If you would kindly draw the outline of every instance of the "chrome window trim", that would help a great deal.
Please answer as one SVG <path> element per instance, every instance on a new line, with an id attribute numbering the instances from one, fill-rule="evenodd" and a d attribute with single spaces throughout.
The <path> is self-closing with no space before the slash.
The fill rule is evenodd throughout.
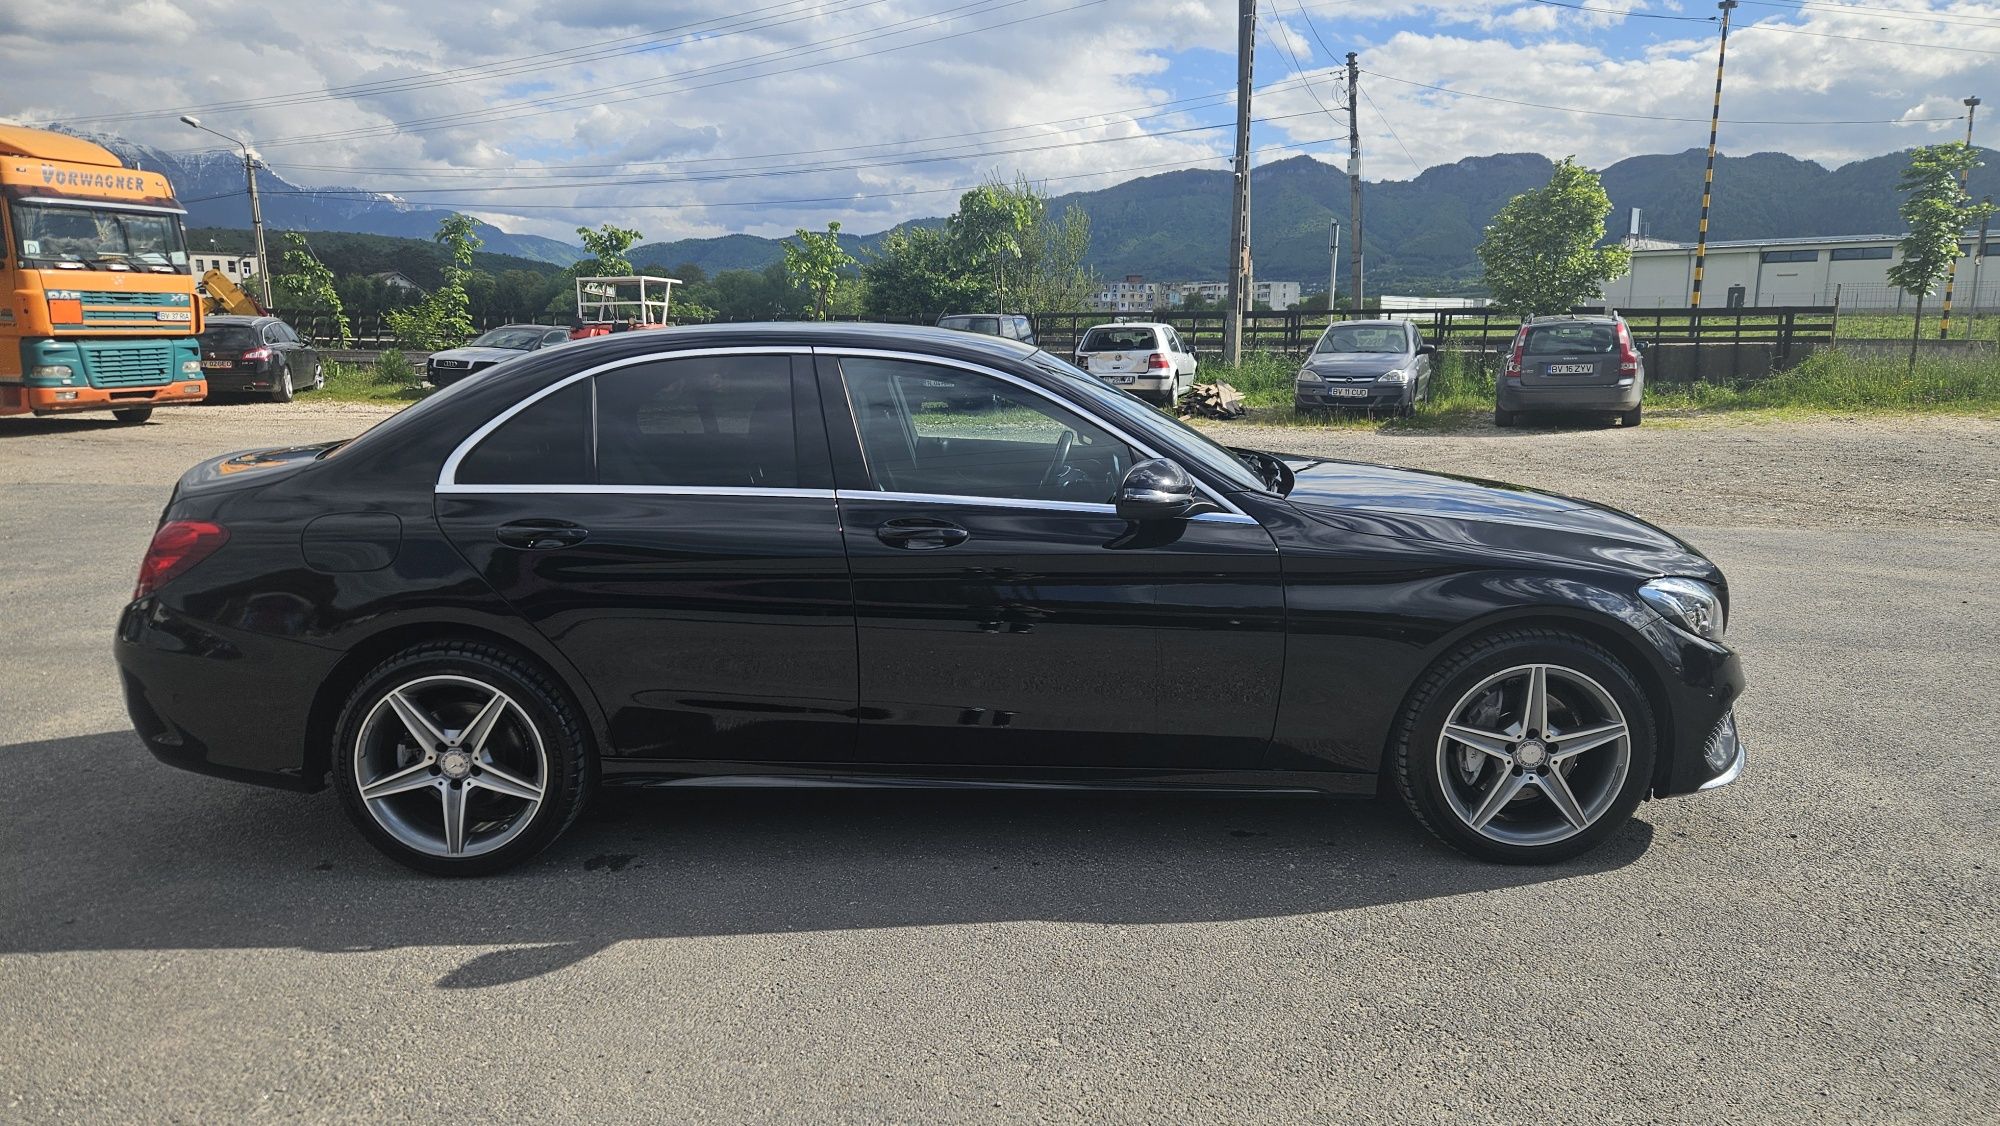
<path id="1" fill-rule="evenodd" d="M 452 484 L 436 486 L 438 495 L 555 494 L 580 495 L 642 495 L 716 497 L 787 497 L 835 500 L 835 490 L 808 488 L 773 488 L 714 486 L 657 486 L 630 484 L 591 485 L 573 484 L 538 485 L 530 484 Z"/>
<path id="2" fill-rule="evenodd" d="M 809 355 L 813 351 L 809 346 L 789 345 L 738 346 L 666 350 L 618 359 L 576 372 L 536 392 L 490 419 L 456 447 L 441 468 L 435 491 L 441 493 L 528 491 L 570 492 L 631 492 L 637 490 L 689 490 L 706 488 L 697 486 L 551 485 L 460 485 L 455 478 L 461 462 L 476 445 L 513 417 L 534 404 L 574 383 L 601 373 L 635 365 L 665 360 L 720 355 Z M 765 490 L 783 495 L 823 493 L 831 496 L 831 490 Z M 758 495 L 755 491 L 723 490 L 718 495 Z"/>
<path id="3" fill-rule="evenodd" d="M 970 495 L 897 492 L 870 490 L 835 490 L 837 501 L 866 500 L 893 503 L 934 504 L 950 504 L 1106 515 L 1116 515 L 1116 506 L 1111 503 L 1052 501 Z M 1187 519 L 1194 521 L 1217 523 L 1257 524 L 1253 518 L 1239 513 L 1204 513 Z"/>
<path id="4" fill-rule="evenodd" d="M 1162 458 L 1161 454 L 1116 426 L 1076 404 L 1060 399 L 1028 380 L 972 362 L 932 354 L 883 349 L 824 346 L 812 349 L 815 355 L 824 355 L 836 359 L 846 356 L 893 359 L 958 368 L 993 377 L 1020 387 L 1068 412 L 1082 417 L 1116 437 L 1147 458 Z M 1221 494 L 1197 478 L 1192 478 L 1202 493 L 1228 513 L 1255 522 Z M 1009 498 L 952 497 L 944 494 L 894 494 L 883 492 L 884 496 L 917 496 L 961 501 L 1004 500 Z M 1081 502 L 1042 502 L 1021 500 L 1018 507 L 1047 507 Z M 876 493 L 876 490 L 846 490 L 852 493 Z M 1097 506 L 1112 511 L 1112 505 Z"/>

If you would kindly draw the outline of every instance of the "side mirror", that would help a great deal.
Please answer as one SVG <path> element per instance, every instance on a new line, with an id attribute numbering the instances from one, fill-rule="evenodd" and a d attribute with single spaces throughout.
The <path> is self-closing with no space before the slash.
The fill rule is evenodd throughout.
<path id="1" fill-rule="evenodd" d="M 1213 508 L 1198 499 L 1193 481 L 1179 465 L 1164 459 L 1150 459 L 1136 463 L 1125 475 L 1116 494 L 1115 507 L 1120 518 L 1136 522 L 1179 519 Z"/>
<path id="2" fill-rule="evenodd" d="M 1428 356 L 1436 354 L 1436 345 L 1427 343 L 1419 346 L 1415 353 L 1420 356 Z"/>

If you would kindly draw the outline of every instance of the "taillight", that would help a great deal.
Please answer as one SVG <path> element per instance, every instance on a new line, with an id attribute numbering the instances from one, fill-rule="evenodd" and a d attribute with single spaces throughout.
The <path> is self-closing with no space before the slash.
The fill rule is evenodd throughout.
<path id="1" fill-rule="evenodd" d="M 1164 369 L 1171 367 L 1171 362 L 1165 354 L 1155 353 L 1149 356 L 1147 364 L 1149 370 Z"/>
<path id="2" fill-rule="evenodd" d="M 1506 364 L 1504 374 L 1507 379 L 1519 380 L 1522 376 L 1524 359 L 1525 331 L 1517 336 Z"/>
<path id="3" fill-rule="evenodd" d="M 239 358 L 244 361 L 260 361 L 269 359 L 272 353 L 269 347 L 260 347 L 244 351 Z"/>
<path id="4" fill-rule="evenodd" d="M 1639 358 L 1628 328 L 1621 324 L 1618 329 L 1620 352 L 1619 371 L 1622 376 L 1637 376 L 1639 368 Z"/>
<path id="5" fill-rule="evenodd" d="M 142 563 L 133 599 L 144 598 L 207 558 L 226 543 L 229 537 L 227 529 L 211 522 L 175 520 L 161 525 L 153 537 Z"/>

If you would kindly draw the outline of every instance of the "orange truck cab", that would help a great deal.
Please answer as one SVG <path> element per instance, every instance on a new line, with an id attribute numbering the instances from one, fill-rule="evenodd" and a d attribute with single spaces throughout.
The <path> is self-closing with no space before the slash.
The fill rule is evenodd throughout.
<path id="1" fill-rule="evenodd" d="M 0 415 L 110 410 L 122 421 L 141 422 L 158 406 L 197 403 L 206 396 L 197 340 L 203 317 L 185 247 L 182 209 L 163 174 L 127 168 L 109 151 L 91 142 L 52 132 L 0 125 L 0 276 Z"/>

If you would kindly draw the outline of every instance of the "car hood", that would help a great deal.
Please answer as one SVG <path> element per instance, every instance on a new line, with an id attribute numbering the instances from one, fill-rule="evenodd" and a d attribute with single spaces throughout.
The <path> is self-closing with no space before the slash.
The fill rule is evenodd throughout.
<path id="1" fill-rule="evenodd" d="M 1346 377 L 1372 377 L 1403 366 L 1412 358 L 1402 353 L 1316 353 L 1309 357 L 1303 366 L 1322 376 L 1331 375 Z"/>
<path id="2" fill-rule="evenodd" d="M 1608 506 L 1524 487 L 1473 478 L 1366 463 L 1279 455 L 1296 478 L 1286 500 L 1316 521 L 1353 531 L 1467 548 L 1482 553 L 1593 563 L 1648 577 L 1675 573 L 1720 582 L 1720 572 L 1692 545 L 1650 523 Z"/>
<path id="3" fill-rule="evenodd" d="M 489 347 L 466 346 L 441 351 L 431 354 L 431 359 L 446 359 L 463 361 L 495 363 L 529 354 L 529 350 Z"/>

